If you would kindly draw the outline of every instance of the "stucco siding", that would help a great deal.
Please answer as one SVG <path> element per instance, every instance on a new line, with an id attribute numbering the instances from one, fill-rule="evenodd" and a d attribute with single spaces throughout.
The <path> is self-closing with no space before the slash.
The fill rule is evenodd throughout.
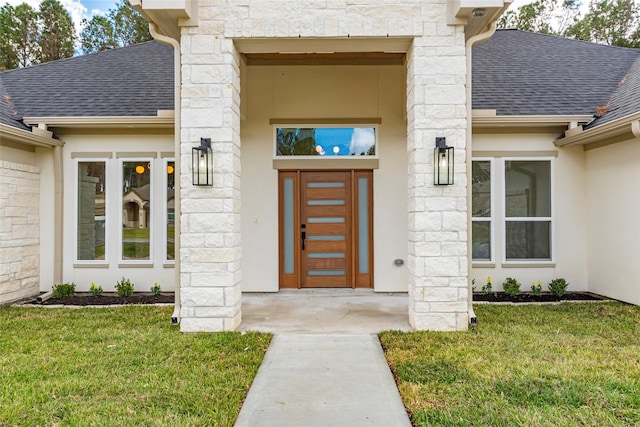
<path id="1" fill-rule="evenodd" d="M 173 158 L 173 130 L 115 131 L 101 133 L 66 130 L 59 130 L 65 142 L 63 159 L 64 207 L 64 231 L 63 282 L 75 282 L 77 291 L 88 291 L 92 282 L 101 286 L 107 292 L 113 292 L 117 281 L 124 277 L 130 279 L 135 285 L 135 291 L 147 292 L 156 281 L 163 291 L 171 291 L 175 289 L 174 264 L 166 259 L 166 240 L 165 227 L 167 210 L 166 175 L 166 159 Z M 122 241 L 123 189 L 122 162 L 131 159 L 143 159 L 151 170 L 151 217 L 144 220 L 149 221 L 151 241 L 149 260 L 134 262 L 121 260 Z M 105 162 L 106 183 L 105 196 L 105 258 L 94 261 L 77 261 L 78 166 L 78 162 Z M 52 284 L 47 282 L 46 287 L 51 288 Z"/>
<path id="2" fill-rule="evenodd" d="M 635 139 L 586 152 L 587 178 L 585 182 L 588 196 L 587 208 L 585 212 L 587 219 L 589 289 L 594 292 L 634 304 L 640 304 L 640 166 L 640 139 Z"/>
<path id="3" fill-rule="evenodd" d="M 471 276 L 475 281 L 477 292 L 486 282 L 487 278 L 491 277 L 494 290 L 502 290 L 502 283 L 508 276 L 516 279 L 522 284 L 521 291 L 529 291 L 532 283 L 542 282 L 543 290 L 547 291 L 547 285 L 553 278 L 564 278 L 570 283 L 569 291 L 590 291 L 587 270 L 587 198 L 585 186 L 587 175 L 585 167 L 585 154 L 582 147 L 558 148 L 553 144 L 556 134 L 527 134 L 514 131 L 513 133 L 479 134 L 473 136 L 473 149 L 474 157 L 488 158 L 487 153 L 494 157 L 494 172 L 503 171 L 495 166 L 505 158 L 530 159 L 552 159 L 553 228 L 552 237 L 552 259 L 548 262 L 531 261 L 531 266 L 527 266 L 527 261 L 510 263 L 505 261 L 504 204 L 502 188 L 504 184 L 504 176 L 498 173 L 492 174 L 494 195 L 493 248 L 493 260 L 489 262 L 474 262 Z"/>

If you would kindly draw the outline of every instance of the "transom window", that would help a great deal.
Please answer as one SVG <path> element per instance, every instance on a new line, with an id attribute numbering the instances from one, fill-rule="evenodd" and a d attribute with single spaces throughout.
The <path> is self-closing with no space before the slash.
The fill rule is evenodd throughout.
<path id="1" fill-rule="evenodd" d="M 275 157 L 296 156 L 330 157 L 359 156 L 376 156 L 376 127 L 314 127 L 275 127 Z"/>

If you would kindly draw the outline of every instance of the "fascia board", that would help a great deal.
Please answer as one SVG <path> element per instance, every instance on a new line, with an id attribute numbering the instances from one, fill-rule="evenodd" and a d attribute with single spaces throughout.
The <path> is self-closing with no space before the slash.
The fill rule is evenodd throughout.
<path id="1" fill-rule="evenodd" d="M 472 121 L 472 125 L 474 129 L 479 128 L 497 128 L 540 127 L 542 128 L 564 126 L 570 128 L 582 123 L 588 123 L 593 119 L 593 115 L 554 115 L 550 116 L 540 115 L 527 115 L 497 116 L 489 115 L 484 111 L 473 112 Z"/>
<path id="2" fill-rule="evenodd" d="M 640 112 L 639 112 L 599 126 L 590 129 L 574 132 L 563 138 L 559 138 L 554 141 L 555 145 L 559 147 L 565 147 L 579 145 L 590 146 L 594 148 L 636 138 L 640 138 Z"/>
<path id="3" fill-rule="evenodd" d="M 0 124 L 0 135 L 2 135 L 2 140 L 35 146 L 48 147 L 63 146 L 65 142 L 51 138 L 50 138 L 35 134 L 30 131 L 15 128 L 4 124 Z"/>
<path id="4" fill-rule="evenodd" d="M 170 116 L 87 116 L 71 117 L 67 116 L 65 117 L 24 117 L 23 122 L 32 126 L 36 126 L 40 124 L 44 124 L 48 127 L 79 128 L 170 128 L 174 126 L 174 117 Z"/>

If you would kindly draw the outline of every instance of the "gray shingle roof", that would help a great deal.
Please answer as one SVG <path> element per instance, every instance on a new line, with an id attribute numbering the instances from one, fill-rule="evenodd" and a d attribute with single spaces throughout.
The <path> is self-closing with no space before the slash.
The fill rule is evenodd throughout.
<path id="1" fill-rule="evenodd" d="M 640 56 L 640 49 L 630 49 L 601 45 L 542 34 L 511 30 L 498 30 L 491 39 L 476 46 L 473 52 L 473 109 L 496 109 L 498 115 L 571 115 L 594 114 L 597 107 L 607 105 L 612 95 L 632 65 Z M 640 109 L 640 105 L 636 105 L 636 110 Z"/>
<path id="2" fill-rule="evenodd" d="M 0 124 L 3 124 L 25 130 L 30 130 L 30 128 L 22 123 L 19 119 L 12 100 L 11 96 L 6 92 L 6 88 L 3 84 L 2 79 L 0 79 Z"/>
<path id="3" fill-rule="evenodd" d="M 153 41 L 136 45 L 46 63 L 26 68 L 11 70 L 0 73 L 0 79 L 4 88 L 13 101 L 19 117 L 66 116 L 155 116 L 158 110 L 174 110 L 173 59 L 173 48 Z"/>

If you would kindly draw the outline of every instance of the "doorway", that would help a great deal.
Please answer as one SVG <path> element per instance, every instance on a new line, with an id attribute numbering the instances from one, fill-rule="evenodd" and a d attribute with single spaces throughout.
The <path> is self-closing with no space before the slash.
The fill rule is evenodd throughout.
<path id="1" fill-rule="evenodd" d="M 279 171 L 279 276 L 280 288 L 373 288 L 373 220 L 373 194 L 372 171 L 368 170 L 306 171 Z"/>

